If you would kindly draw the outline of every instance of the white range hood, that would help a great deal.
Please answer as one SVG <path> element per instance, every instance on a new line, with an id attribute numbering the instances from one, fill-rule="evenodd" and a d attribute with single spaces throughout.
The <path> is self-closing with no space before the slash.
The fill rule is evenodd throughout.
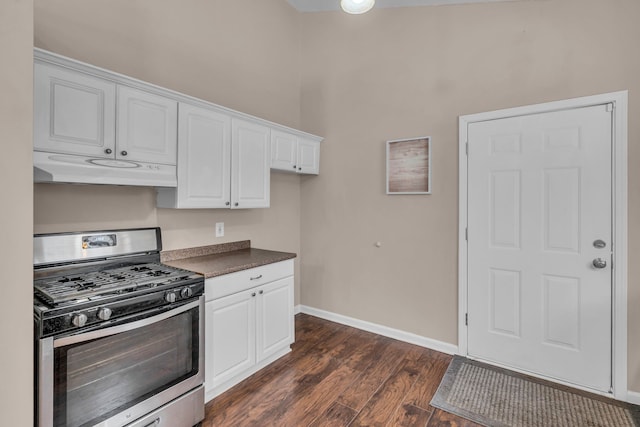
<path id="1" fill-rule="evenodd" d="M 91 157 L 34 151 L 33 155 L 34 171 L 34 183 L 67 183 L 100 184 L 163 187 L 177 187 L 177 181 L 176 166 Z"/>

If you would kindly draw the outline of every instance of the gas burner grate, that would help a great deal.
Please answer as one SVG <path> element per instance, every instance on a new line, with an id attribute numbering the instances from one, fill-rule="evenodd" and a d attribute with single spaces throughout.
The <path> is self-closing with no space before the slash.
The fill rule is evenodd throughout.
<path id="1" fill-rule="evenodd" d="M 146 288 L 152 288 L 164 284 L 168 284 L 185 278 L 185 271 L 171 267 L 153 263 L 123 267 L 86 273 L 81 275 L 75 274 L 44 279 L 35 281 L 34 288 L 37 295 L 47 302 L 54 305 L 75 301 L 88 299 L 110 294 L 120 294 Z"/>

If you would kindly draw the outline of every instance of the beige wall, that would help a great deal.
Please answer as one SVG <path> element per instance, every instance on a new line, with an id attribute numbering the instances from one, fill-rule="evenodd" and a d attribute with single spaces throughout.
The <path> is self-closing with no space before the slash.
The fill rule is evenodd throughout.
<path id="1" fill-rule="evenodd" d="M 637 0 L 549 0 L 415 8 L 379 9 L 362 16 L 328 13 L 302 15 L 302 128 L 323 136 L 321 177 L 302 180 L 302 304 L 404 330 L 449 343 L 457 344 L 457 252 L 458 144 L 457 119 L 460 115 L 607 92 L 629 89 L 629 229 L 629 386 L 640 391 L 640 268 L 635 260 L 640 256 L 640 148 L 638 142 L 640 135 L 640 57 L 638 53 L 640 4 Z M 432 135 L 432 196 L 385 196 L 385 140 Z"/>
<path id="2" fill-rule="evenodd" d="M 55 1 L 35 0 L 35 45 L 42 48 L 289 126 L 299 127 L 300 101 L 298 13 L 281 0 L 188 1 L 156 0 L 129 1 L 65 0 Z M 116 227 L 161 226 L 163 234 L 164 249 L 172 249 L 249 239 L 255 247 L 300 253 L 300 180 L 296 175 L 271 173 L 271 209 L 239 210 L 175 210 L 155 208 L 155 191 L 149 188 L 130 187 L 39 184 L 35 186 L 35 232 L 49 232 Z M 215 222 L 225 222 L 225 237 L 215 238 Z M 296 301 L 299 301 L 299 263 L 296 259 Z"/>
<path id="3" fill-rule="evenodd" d="M 32 121 L 32 96 L 33 0 L 28 0 L 0 2 L 0 53 L 3 64 L 0 69 L 0 138 L 3 154 L 0 158 L 0 179 L 3 183 L 0 195 L 2 200 L 0 257 L 3 278 L 0 290 L 5 298 L 0 313 L 0 385 L 0 424 L 10 426 L 29 426 L 33 424 L 33 326 L 32 321 L 33 305 L 31 284 L 32 280 Z"/>

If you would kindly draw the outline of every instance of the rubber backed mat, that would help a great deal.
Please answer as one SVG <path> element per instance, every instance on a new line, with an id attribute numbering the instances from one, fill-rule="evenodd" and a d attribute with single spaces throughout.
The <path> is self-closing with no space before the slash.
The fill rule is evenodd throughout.
<path id="1" fill-rule="evenodd" d="M 489 427 L 584 427 L 640 427 L 640 407 L 595 395 L 591 397 L 573 392 L 569 387 L 557 386 L 552 383 L 464 358 L 460 356 L 454 356 L 430 404 L 435 407 Z"/>

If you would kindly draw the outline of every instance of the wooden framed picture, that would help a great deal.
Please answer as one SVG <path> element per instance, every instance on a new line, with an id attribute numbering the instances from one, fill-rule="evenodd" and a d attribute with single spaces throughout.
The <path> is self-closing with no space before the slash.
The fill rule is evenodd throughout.
<path id="1" fill-rule="evenodd" d="M 430 136 L 398 140 L 386 141 L 387 169 L 387 181 L 386 190 L 387 194 L 431 194 L 430 157 Z"/>

